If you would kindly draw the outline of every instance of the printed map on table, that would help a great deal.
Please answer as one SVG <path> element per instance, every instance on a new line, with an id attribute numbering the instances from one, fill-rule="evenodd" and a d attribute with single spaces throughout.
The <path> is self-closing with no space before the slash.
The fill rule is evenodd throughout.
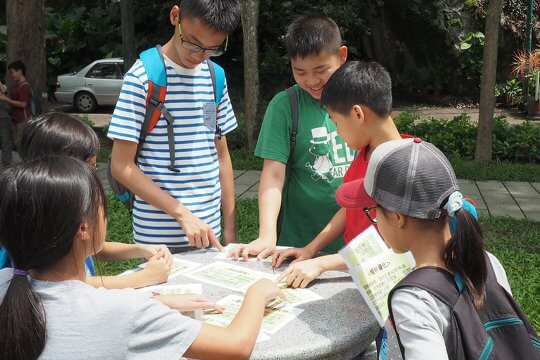
<path id="1" fill-rule="evenodd" d="M 181 284 L 179 285 L 157 285 L 145 287 L 137 290 L 146 294 L 149 296 L 160 295 L 165 296 L 172 295 L 176 295 L 195 294 L 202 295 L 202 284 Z M 203 312 L 202 309 L 197 309 L 193 311 L 193 317 L 198 320 L 202 320 L 203 316 Z"/>
<path id="2" fill-rule="evenodd" d="M 221 287 L 234 291 L 246 291 L 253 283 L 262 278 L 267 278 L 273 280 L 274 277 L 270 274 L 265 273 L 253 270 L 225 262 L 218 261 L 205 265 L 186 274 L 185 276 L 195 280 L 207 283 Z"/>
<path id="3" fill-rule="evenodd" d="M 215 257 L 217 259 L 221 259 L 234 260 L 233 258 L 229 257 L 228 258 L 228 253 L 241 244 L 228 244 L 228 245 L 224 247 L 222 251 L 218 253 Z M 272 254 L 270 255 L 264 259 L 260 260 L 258 260 L 256 256 L 250 256 L 247 261 L 255 261 L 272 262 L 272 260 L 273 254 Z M 288 249 L 292 247 L 282 246 L 276 246 L 276 250 L 279 250 Z"/>
<path id="4" fill-rule="evenodd" d="M 323 299 L 323 297 L 310 290 L 303 288 L 295 288 L 283 287 L 282 289 L 287 299 L 287 301 L 282 300 L 281 298 L 277 297 L 270 302 L 267 306 L 273 307 L 277 307 L 281 305 L 296 306 L 310 302 L 317 301 Z"/>
<path id="5" fill-rule="evenodd" d="M 262 323 L 261 330 L 270 334 L 274 334 L 304 311 L 302 309 L 291 307 L 266 307 Z M 225 327 L 230 324 L 238 312 L 243 302 L 243 297 L 235 294 L 231 294 L 217 302 L 226 309 L 221 314 L 214 311 L 204 313 L 204 322 L 215 325 Z"/>
<path id="6" fill-rule="evenodd" d="M 339 252 L 349 267 L 349 271 L 358 289 L 382 328 L 388 316 L 387 300 L 390 290 L 414 268 L 415 264 L 414 259 L 411 253 L 397 254 L 387 247 L 377 231 L 372 226 L 358 236 Z"/>
<path id="7" fill-rule="evenodd" d="M 173 261 L 171 270 L 169 274 L 168 279 L 169 280 L 201 266 L 202 264 L 186 260 L 173 256 Z M 144 263 L 139 265 L 133 269 L 126 271 L 118 275 L 120 276 L 139 271 L 146 267 L 147 263 Z"/>
<path id="8" fill-rule="evenodd" d="M 150 286 L 138 289 L 137 291 L 150 294 L 169 295 L 197 294 L 202 295 L 202 284 L 182 284 L 178 285 L 158 285 Z"/>

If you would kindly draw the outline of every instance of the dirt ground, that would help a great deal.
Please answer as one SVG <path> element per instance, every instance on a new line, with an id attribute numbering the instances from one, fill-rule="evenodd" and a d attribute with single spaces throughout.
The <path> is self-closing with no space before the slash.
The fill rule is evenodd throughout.
<path id="1" fill-rule="evenodd" d="M 419 114 L 422 119 L 434 118 L 447 119 L 449 120 L 458 115 L 465 113 L 469 115 L 472 121 L 478 122 L 479 112 L 479 108 L 466 108 L 444 107 L 433 107 L 397 106 L 392 112 L 392 116 L 395 117 L 402 112 L 409 112 Z M 526 112 L 513 108 L 496 108 L 493 116 L 505 115 L 510 124 L 520 124 L 527 120 Z M 540 117 L 537 119 L 529 119 L 540 126 Z"/>
<path id="2" fill-rule="evenodd" d="M 477 107 L 455 107 L 404 105 L 397 105 L 392 112 L 394 118 L 402 112 L 407 112 L 419 114 L 421 119 L 436 118 L 446 119 L 450 120 L 454 117 L 464 113 L 468 114 L 473 121 L 478 122 L 479 110 Z M 99 106 L 95 113 L 87 114 L 88 118 L 94 123 L 95 127 L 104 127 L 108 125 L 114 107 L 106 106 Z M 520 124 L 527 120 L 526 112 L 513 108 L 495 108 L 495 116 L 505 114 L 510 124 Z M 42 103 L 44 112 L 51 110 L 65 112 L 82 118 L 85 115 L 77 113 L 73 106 L 66 104 L 54 103 L 50 103 L 45 100 Z M 529 119 L 540 126 L 540 116 L 536 119 Z"/>

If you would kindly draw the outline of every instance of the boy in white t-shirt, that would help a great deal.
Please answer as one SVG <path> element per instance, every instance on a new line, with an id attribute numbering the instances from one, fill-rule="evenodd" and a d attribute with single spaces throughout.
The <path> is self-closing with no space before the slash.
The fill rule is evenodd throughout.
<path id="1" fill-rule="evenodd" d="M 174 119 L 174 168 L 171 169 L 166 121 L 163 115 L 146 138 L 136 161 L 134 160 L 145 115 L 148 90 L 148 77 L 142 63 L 139 59 L 125 75 L 121 93 L 114 111 L 108 134 L 114 141 L 111 162 L 111 174 L 136 195 L 133 207 L 134 242 L 145 244 L 166 244 L 174 252 L 188 246 L 205 247 L 213 245 L 221 249 L 219 238 L 221 234 L 221 210 L 224 222 L 224 239 L 226 243 L 235 242 L 235 226 L 234 183 L 231 162 L 225 135 L 237 127 L 236 119 L 229 98 L 226 82 L 216 112 L 215 121 L 204 121 L 208 115 L 204 110 L 211 104 L 215 108 L 214 90 L 208 64 L 208 57 L 221 55 L 226 49 L 229 35 L 238 24 L 241 15 L 239 0 L 182 0 L 179 6 L 172 6 L 169 16 L 175 32 L 172 37 L 162 48 L 166 67 L 167 85 L 165 105 Z M 222 136 L 215 136 L 217 126 Z"/>

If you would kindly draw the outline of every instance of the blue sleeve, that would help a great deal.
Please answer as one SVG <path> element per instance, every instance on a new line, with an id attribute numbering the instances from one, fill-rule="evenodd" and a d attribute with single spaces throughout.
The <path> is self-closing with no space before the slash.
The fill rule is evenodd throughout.
<path id="1" fill-rule="evenodd" d="M 94 276 L 95 276 L 96 272 L 95 273 L 95 268 L 93 260 L 91 256 L 88 256 L 85 261 L 85 269 L 87 273 L 87 275 Z"/>
<path id="2" fill-rule="evenodd" d="M 478 220 L 478 216 L 476 208 L 468 201 L 467 200 L 463 200 L 463 209 L 464 209 L 470 213 L 476 220 Z M 456 226 L 457 219 L 454 217 L 450 217 L 450 230 L 452 235 L 454 234 Z"/>
<path id="3" fill-rule="evenodd" d="M 7 268 L 11 268 L 12 266 L 11 261 L 5 248 L 4 248 L 0 246 L 0 269 Z"/>

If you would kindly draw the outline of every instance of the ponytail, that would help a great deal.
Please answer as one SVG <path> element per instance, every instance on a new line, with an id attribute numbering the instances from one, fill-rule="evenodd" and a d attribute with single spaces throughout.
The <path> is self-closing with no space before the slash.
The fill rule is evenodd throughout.
<path id="1" fill-rule="evenodd" d="M 0 242 L 9 254 L 15 268 L 13 276 L 0 305 L 0 359 L 27 360 L 37 359 L 44 350 L 46 342 L 46 313 L 42 302 L 37 292 L 33 290 L 27 276 L 27 269 L 44 269 L 53 266 L 72 251 L 74 240 L 81 225 L 86 221 L 91 224 L 99 222 L 99 216 L 106 216 L 107 210 L 106 197 L 98 177 L 91 168 L 78 159 L 62 156 L 47 156 L 39 158 L 27 160 L 12 167 L 0 175 Z"/>
<path id="2" fill-rule="evenodd" d="M 4 334 L 0 338 L 0 358 L 18 360 L 30 360 L 37 359 L 44 350 L 46 338 L 46 333 L 45 312 L 40 297 L 31 287 L 27 276 L 14 275 L 0 305 L 0 328 Z"/>
<path id="3" fill-rule="evenodd" d="M 487 273 L 487 266 L 483 243 L 483 235 L 479 225 L 475 218 L 465 209 L 461 208 L 454 213 L 457 221 L 455 232 L 445 249 L 445 263 L 448 268 L 454 272 L 458 272 L 463 278 L 476 308 L 480 308 L 483 304 L 485 299 L 485 285 Z"/>

